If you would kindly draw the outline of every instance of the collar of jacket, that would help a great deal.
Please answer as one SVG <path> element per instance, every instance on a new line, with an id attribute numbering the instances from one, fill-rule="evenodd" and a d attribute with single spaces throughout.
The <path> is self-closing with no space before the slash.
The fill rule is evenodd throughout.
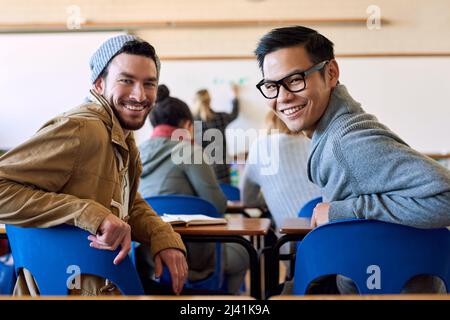
<path id="1" fill-rule="evenodd" d="M 106 120 L 103 116 L 103 121 L 108 120 L 104 123 L 111 128 L 111 136 L 112 142 L 120 146 L 124 149 L 128 151 L 128 145 L 126 140 L 132 137 L 133 133 L 131 131 L 126 139 L 123 130 L 108 101 L 101 95 L 91 89 L 90 92 L 94 103 L 101 105 L 108 115 Z"/>

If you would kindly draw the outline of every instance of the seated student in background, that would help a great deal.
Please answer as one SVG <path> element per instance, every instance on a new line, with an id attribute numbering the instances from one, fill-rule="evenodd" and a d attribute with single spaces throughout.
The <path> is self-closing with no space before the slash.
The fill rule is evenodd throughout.
<path id="1" fill-rule="evenodd" d="M 149 116 L 153 129 L 150 139 L 143 143 L 140 147 L 140 151 L 143 168 L 139 190 L 144 197 L 154 196 L 166 194 L 176 194 L 197 196 L 211 202 L 221 213 L 225 212 L 227 200 L 220 188 L 212 168 L 204 161 L 194 163 L 194 153 L 202 154 L 201 147 L 192 143 L 193 117 L 187 105 L 182 101 L 169 95 L 169 89 L 164 85 L 160 85 L 158 89 L 157 101 Z M 224 269 L 227 281 L 227 287 L 229 292 L 234 294 L 238 293 L 240 288 L 243 283 L 249 263 L 248 254 L 242 246 L 232 243 L 224 244 Z M 191 243 L 187 245 L 189 272 L 189 280 L 194 281 L 200 280 L 205 278 L 214 271 L 214 265 L 215 245 L 210 243 Z M 148 277 L 152 276 L 152 259 L 148 254 L 148 250 L 140 248 L 136 251 L 141 261 L 146 261 L 144 271 Z M 181 132 L 185 137 L 181 142 L 178 138 L 170 139 L 175 131 L 175 135 Z M 183 154 L 183 163 L 173 158 L 172 155 Z"/>
<path id="2" fill-rule="evenodd" d="M 256 207 L 261 206 L 265 201 L 277 227 L 281 226 L 285 218 L 297 217 L 300 209 L 308 201 L 321 195 L 318 187 L 309 181 L 307 174 L 307 160 L 310 148 L 310 140 L 302 134 L 293 134 L 277 116 L 274 112 L 270 111 L 266 119 L 268 126 L 268 135 L 259 138 L 250 147 L 241 184 L 242 200 L 245 206 Z M 262 192 L 263 198 L 259 197 Z"/>
<path id="3" fill-rule="evenodd" d="M 339 68 L 334 56 L 333 43 L 315 30 L 300 26 L 275 29 L 266 34 L 260 41 L 255 51 L 264 79 L 257 85 L 270 107 L 292 132 L 302 132 L 313 141 L 308 162 L 308 175 L 313 182 L 322 188 L 324 202 L 316 206 L 312 219 L 314 226 L 341 219 L 352 218 L 374 219 L 423 228 L 445 227 L 450 225 L 450 172 L 433 160 L 410 148 L 403 140 L 381 123 L 372 115 L 365 113 L 360 104 L 351 97 L 345 86 L 339 83 Z M 423 276 L 410 282 L 410 286 L 405 287 L 405 292 L 442 291 L 441 282 L 429 276 Z M 345 277 L 338 277 L 338 287 L 341 292 L 355 292 L 356 288 Z"/>
<path id="4" fill-rule="evenodd" d="M 227 145 L 225 131 L 227 126 L 239 116 L 239 104 L 238 93 L 239 87 L 233 84 L 232 89 L 234 97 L 232 101 L 232 109 L 231 113 L 221 112 L 215 112 L 211 107 L 211 98 L 209 93 L 206 89 L 202 89 L 196 92 L 195 97 L 195 121 L 201 121 L 201 126 L 196 126 L 195 137 L 203 137 L 206 131 L 211 129 L 215 129 L 219 131 L 222 137 L 222 140 L 215 138 L 211 141 L 210 139 L 200 139 L 203 148 L 211 147 L 221 153 L 221 157 L 217 155 L 219 163 L 215 162 L 212 164 L 216 177 L 220 183 L 230 184 L 230 166 L 228 165 L 227 152 Z M 197 138 L 196 141 L 198 143 Z"/>

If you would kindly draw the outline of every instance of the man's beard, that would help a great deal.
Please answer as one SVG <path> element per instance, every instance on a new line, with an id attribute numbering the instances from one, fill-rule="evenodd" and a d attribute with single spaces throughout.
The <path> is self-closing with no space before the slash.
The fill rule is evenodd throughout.
<path id="1" fill-rule="evenodd" d="M 152 108 L 149 102 L 147 101 L 139 103 L 136 102 L 131 100 L 119 100 L 118 104 L 121 106 L 117 107 L 113 102 L 114 101 L 109 101 L 110 104 L 113 111 L 121 126 L 124 130 L 137 130 L 141 128 L 144 124 L 147 117 Z M 137 123 L 135 122 L 127 121 L 123 116 L 119 110 L 119 108 L 124 109 L 125 109 L 124 105 L 140 106 L 145 105 L 144 110 L 148 110 L 145 112 L 145 116 L 143 116 L 141 121 Z"/>

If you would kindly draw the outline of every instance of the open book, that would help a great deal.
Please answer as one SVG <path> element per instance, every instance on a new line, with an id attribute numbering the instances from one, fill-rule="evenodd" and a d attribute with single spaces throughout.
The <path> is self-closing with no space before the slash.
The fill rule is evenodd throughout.
<path id="1" fill-rule="evenodd" d="M 200 214 L 185 215 L 167 214 L 163 214 L 161 217 L 162 220 L 173 225 L 187 225 L 185 226 L 194 225 L 207 225 L 222 224 L 226 224 L 227 220 L 224 218 L 215 218 Z"/>

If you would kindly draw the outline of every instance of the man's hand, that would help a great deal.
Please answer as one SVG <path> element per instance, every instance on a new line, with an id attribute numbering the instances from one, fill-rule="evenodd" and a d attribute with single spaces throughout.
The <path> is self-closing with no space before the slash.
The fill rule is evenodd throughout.
<path id="1" fill-rule="evenodd" d="M 155 276 L 160 277 L 162 273 L 164 264 L 168 267 L 171 277 L 172 282 L 172 286 L 174 293 L 178 295 L 182 290 L 186 279 L 188 275 L 188 267 L 185 256 L 180 250 L 176 249 L 169 248 L 161 251 L 154 257 L 155 267 Z"/>
<path id="2" fill-rule="evenodd" d="M 131 248 L 131 229 L 129 225 L 114 215 L 110 213 L 102 222 L 99 227 L 97 231 L 97 235 L 89 235 L 88 239 L 91 241 L 90 246 L 98 249 L 109 250 L 116 250 L 119 245 L 121 245 L 121 249 L 119 253 L 114 260 L 113 263 L 117 265 L 126 257 L 129 252 Z"/>
<path id="3" fill-rule="evenodd" d="M 311 220 L 311 227 L 314 227 L 313 228 L 318 226 L 329 222 L 329 210 L 330 204 L 328 203 L 320 203 L 314 208 L 313 213 Z"/>

